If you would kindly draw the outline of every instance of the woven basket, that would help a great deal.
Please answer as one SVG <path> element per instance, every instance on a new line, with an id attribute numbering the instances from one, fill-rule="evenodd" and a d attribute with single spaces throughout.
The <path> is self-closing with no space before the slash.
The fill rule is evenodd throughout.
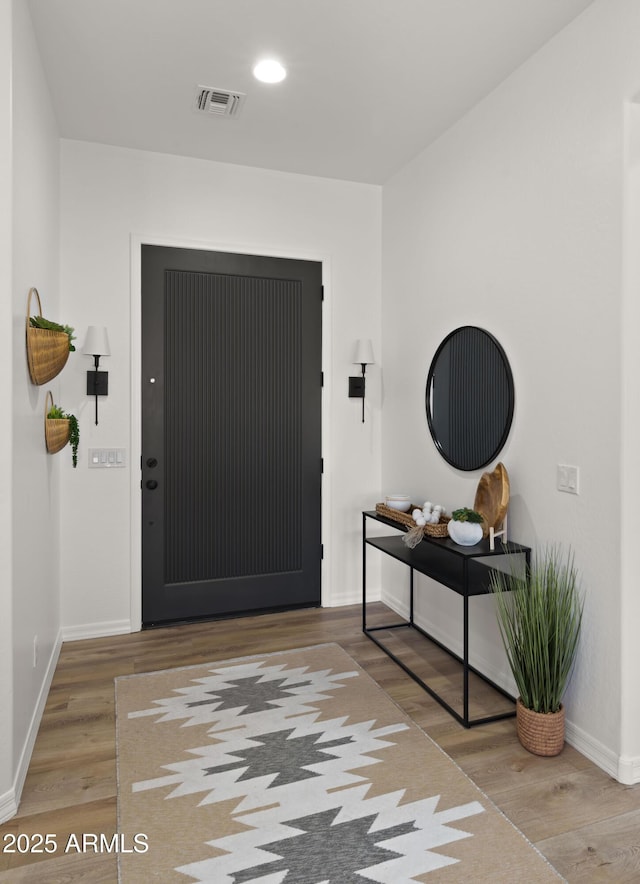
<path id="1" fill-rule="evenodd" d="M 51 419 L 47 417 L 48 412 L 53 405 L 53 398 L 51 392 L 48 390 L 45 400 L 45 437 L 46 449 L 48 453 L 57 453 L 65 447 L 69 440 L 70 432 L 70 423 L 68 419 Z"/>
<path id="2" fill-rule="evenodd" d="M 408 512 L 403 512 L 390 507 L 383 503 L 378 503 L 376 506 L 376 513 L 403 525 L 408 529 L 412 529 L 417 527 L 414 519 L 410 514 L 415 508 L 422 509 L 416 505 L 411 504 Z M 423 529 L 424 534 L 433 537 L 448 537 L 447 527 L 450 517 L 442 514 L 438 524 L 426 524 Z"/>
<path id="3" fill-rule="evenodd" d="M 436 537 L 448 537 L 448 531 L 447 527 L 451 517 L 444 515 L 440 515 L 440 521 L 436 524 L 426 524 L 423 529 L 424 533 L 429 536 Z"/>
<path id="4" fill-rule="evenodd" d="M 45 329 L 35 328 L 30 325 L 31 298 L 34 293 L 38 303 L 38 315 L 42 317 L 42 311 L 40 299 L 37 289 L 31 288 L 28 296 L 26 326 L 26 339 L 27 357 L 30 376 L 33 383 L 37 385 L 42 385 L 57 376 L 64 367 L 69 357 L 69 337 L 67 333 Z"/>
<path id="5" fill-rule="evenodd" d="M 536 712 L 524 706 L 520 698 L 518 698 L 516 708 L 516 720 L 518 737 L 523 747 L 533 754 L 541 756 L 555 756 L 561 753 L 564 746 L 565 726 L 565 713 L 563 705 L 556 713 L 546 713 Z"/>

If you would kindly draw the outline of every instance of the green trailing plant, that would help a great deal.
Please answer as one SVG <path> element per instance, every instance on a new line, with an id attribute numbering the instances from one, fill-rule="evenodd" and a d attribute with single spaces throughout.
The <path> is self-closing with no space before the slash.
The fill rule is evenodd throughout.
<path id="1" fill-rule="evenodd" d="M 480 524 L 484 521 L 482 515 L 472 509 L 464 507 L 457 509 L 452 512 L 452 518 L 454 521 L 475 523 L 476 524 Z"/>
<path id="2" fill-rule="evenodd" d="M 557 712 L 574 666 L 581 627 L 584 601 L 578 588 L 578 578 L 572 554 L 563 555 L 558 546 L 550 546 L 537 556 L 525 572 L 494 570 L 491 574 L 491 588 L 494 594 L 499 628 L 508 659 L 523 705 L 529 709 L 544 713 Z"/>
<path id="3" fill-rule="evenodd" d="M 68 417 L 70 424 L 70 430 L 69 441 L 72 451 L 72 464 L 75 469 L 77 466 L 77 455 L 79 444 L 79 440 L 80 436 L 79 431 L 79 426 L 77 418 L 73 414 L 69 414 Z"/>
<path id="4" fill-rule="evenodd" d="M 70 413 L 65 413 L 59 406 L 53 405 L 46 414 L 48 419 L 69 420 L 69 441 L 72 451 L 72 459 L 73 467 L 77 468 L 77 455 L 80 435 L 79 430 L 79 425 L 76 416 Z"/>
<path id="5" fill-rule="evenodd" d="M 31 327 L 54 331 L 63 332 L 68 335 L 69 341 L 69 349 L 71 352 L 75 352 L 75 347 L 72 342 L 75 338 L 74 332 L 74 328 L 67 325 L 62 325 L 38 315 L 39 316 L 31 316 L 29 320 Z"/>

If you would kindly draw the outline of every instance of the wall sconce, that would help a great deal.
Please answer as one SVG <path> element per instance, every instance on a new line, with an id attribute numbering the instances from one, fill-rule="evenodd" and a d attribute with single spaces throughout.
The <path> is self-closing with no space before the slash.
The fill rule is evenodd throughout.
<path id="1" fill-rule="evenodd" d="M 86 394 L 95 396 L 95 424 L 98 425 L 98 395 L 108 396 L 108 372 L 98 371 L 100 356 L 110 356 L 110 350 L 106 327 L 89 326 L 83 348 L 83 354 L 94 356 L 94 369 L 87 371 L 87 385 Z"/>
<path id="2" fill-rule="evenodd" d="M 357 340 L 355 356 L 353 360 L 354 364 L 360 364 L 362 368 L 362 376 L 349 377 L 349 398 L 362 398 L 362 421 L 364 424 L 365 418 L 365 377 L 366 365 L 374 363 L 372 344 L 369 339 Z"/>

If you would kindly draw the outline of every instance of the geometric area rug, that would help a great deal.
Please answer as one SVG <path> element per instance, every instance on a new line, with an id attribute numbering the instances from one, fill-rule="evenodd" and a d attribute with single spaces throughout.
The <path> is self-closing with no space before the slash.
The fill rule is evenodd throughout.
<path id="1" fill-rule="evenodd" d="M 207 882 L 218 884 L 348 884 L 420 882 L 557 882 L 562 879 L 541 855 L 441 749 L 390 698 L 338 644 L 322 645 L 116 679 L 118 777 L 119 877 L 121 884 Z"/>

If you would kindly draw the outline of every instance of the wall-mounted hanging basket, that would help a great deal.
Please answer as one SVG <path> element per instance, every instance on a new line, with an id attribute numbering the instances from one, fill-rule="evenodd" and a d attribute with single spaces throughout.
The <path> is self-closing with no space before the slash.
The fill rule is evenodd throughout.
<path id="1" fill-rule="evenodd" d="M 69 419 L 53 419 L 47 417 L 49 411 L 54 405 L 52 394 L 48 390 L 45 400 L 45 436 L 46 448 L 48 453 L 56 453 L 66 446 L 69 441 L 70 435 L 70 423 Z"/>
<path id="2" fill-rule="evenodd" d="M 32 382 L 37 385 L 42 385 L 57 376 L 66 364 L 69 354 L 69 337 L 67 333 L 47 329 L 35 328 L 30 325 L 31 305 L 31 299 L 34 293 L 38 304 L 38 315 L 42 317 L 42 309 L 39 294 L 36 288 L 31 288 L 28 296 L 26 326 L 26 342 L 29 371 Z"/>

